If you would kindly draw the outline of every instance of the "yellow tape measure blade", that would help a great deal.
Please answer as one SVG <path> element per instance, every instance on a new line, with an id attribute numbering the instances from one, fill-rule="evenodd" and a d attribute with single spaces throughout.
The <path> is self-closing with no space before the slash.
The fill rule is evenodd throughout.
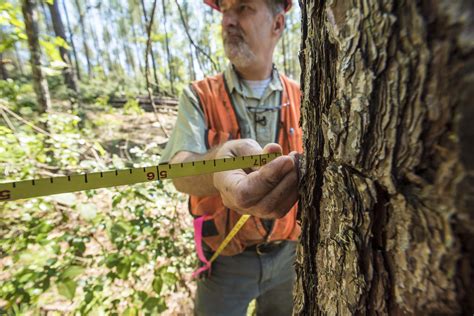
<path id="1" fill-rule="evenodd" d="M 215 260 L 228 244 L 232 239 L 240 230 L 244 225 L 250 217 L 250 215 L 245 214 L 247 215 L 242 215 L 239 220 L 232 229 L 219 246 L 209 261 L 211 263 Z"/>
<path id="2" fill-rule="evenodd" d="M 262 166 L 281 155 L 280 153 L 267 154 L 208 160 L 171 164 L 162 164 L 158 166 L 152 166 L 148 167 L 106 171 L 45 178 L 32 179 L 12 182 L 0 183 L 0 201 L 9 201 L 49 195 L 125 185 L 182 177 L 193 176 L 237 169 L 242 169 Z"/>

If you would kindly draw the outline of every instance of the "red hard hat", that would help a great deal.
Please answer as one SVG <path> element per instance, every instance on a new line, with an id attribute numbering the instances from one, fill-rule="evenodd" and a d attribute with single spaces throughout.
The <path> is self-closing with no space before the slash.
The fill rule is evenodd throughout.
<path id="1" fill-rule="evenodd" d="M 220 8 L 218 4 L 218 0 L 203 0 L 205 4 L 209 5 L 210 6 L 214 9 L 220 12 Z M 285 0 L 285 10 L 284 8 L 285 13 L 289 11 L 291 9 L 292 5 L 292 0 Z"/>

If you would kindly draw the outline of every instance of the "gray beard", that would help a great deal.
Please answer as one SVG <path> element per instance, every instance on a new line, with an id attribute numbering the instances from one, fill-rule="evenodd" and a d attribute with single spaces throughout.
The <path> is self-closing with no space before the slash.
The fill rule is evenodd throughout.
<path id="1" fill-rule="evenodd" d="M 224 47 L 225 53 L 227 57 L 231 62 L 233 64 L 237 67 L 247 67 L 256 61 L 256 56 L 251 50 L 245 41 L 242 40 L 237 43 L 235 42 L 229 43 L 224 40 Z"/>

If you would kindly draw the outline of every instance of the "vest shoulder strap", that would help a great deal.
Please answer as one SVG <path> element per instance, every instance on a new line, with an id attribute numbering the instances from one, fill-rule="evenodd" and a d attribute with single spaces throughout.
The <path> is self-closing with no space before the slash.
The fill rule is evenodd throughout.
<path id="1" fill-rule="evenodd" d="M 229 133 L 233 138 L 237 138 L 239 131 L 239 127 L 237 117 L 227 90 L 223 73 L 217 75 L 206 77 L 205 79 L 192 83 L 192 88 L 198 97 L 200 105 L 204 113 L 207 129 L 216 131 Z"/>

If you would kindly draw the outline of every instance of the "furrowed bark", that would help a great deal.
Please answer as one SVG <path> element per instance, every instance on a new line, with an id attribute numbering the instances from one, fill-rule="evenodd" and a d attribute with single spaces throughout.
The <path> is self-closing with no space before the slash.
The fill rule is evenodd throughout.
<path id="1" fill-rule="evenodd" d="M 300 59 L 302 67 L 302 125 L 304 129 L 305 158 L 300 193 L 302 234 L 296 261 L 295 315 L 405 314 L 472 314 L 473 259 L 474 255 L 473 180 L 474 152 L 470 145 L 474 135 L 472 106 L 474 75 L 474 9 L 471 1 L 377 1 L 373 0 L 335 1 L 299 1 L 302 8 L 302 50 Z"/>

